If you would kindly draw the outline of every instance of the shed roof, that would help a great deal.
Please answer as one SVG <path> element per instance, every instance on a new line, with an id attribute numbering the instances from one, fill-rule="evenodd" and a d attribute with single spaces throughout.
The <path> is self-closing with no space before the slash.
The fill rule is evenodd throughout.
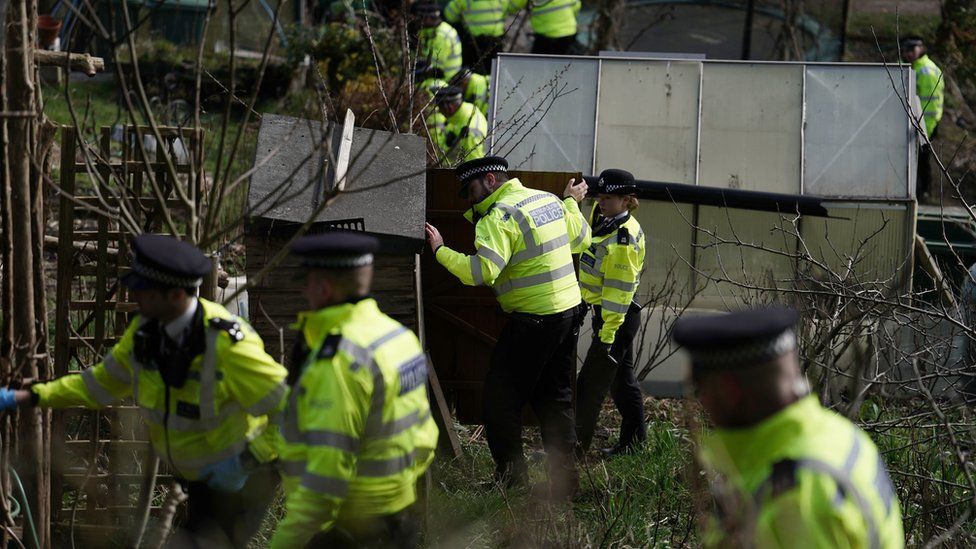
<path id="1" fill-rule="evenodd" d="M 316 218 L 317 222 L 361 220 L 365 231 L 379 235 L 410 239 L 418 244 L 424 241 L 426 144 L 422 137 L 360 128 L 354 129 L 345 188 L 334 203 L 326 207 Z M 248 197 L 248 211 L 252 212 L 252 222 L 267 222 L 304 223 L 316 210 L 326 189 L 331 187 L 332 174 L 327 150 L 338 151 L 342 125 L 335 124 L 330 140 L 330 127 L 320 122 L 266 113 L 262 119 L 255 156 L 256 171 L 252 177 Z"/>

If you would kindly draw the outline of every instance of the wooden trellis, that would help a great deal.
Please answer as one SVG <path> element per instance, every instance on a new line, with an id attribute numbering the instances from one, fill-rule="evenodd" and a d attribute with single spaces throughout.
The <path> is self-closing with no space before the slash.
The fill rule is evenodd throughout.
<path id="1" fill-rule="evenodd" d="M 167 208 L 186 213 L 188 205 L 172 197 L 174 185 L 190 186 L 192 196 L 201 197 L 203 132 L 172 128 L 161 128 L 162 142 L 155 147 L 167 147 L 174 161 L 180 181 L 173 181 L 163 161 L 144 162 L 135 141 L 136 127 L 123 127 L 121 142 L 113 148 L 112 128 L 101 128 L 98 154 L 87 164 L 81 161 L 77 128 L 65 126 L 61 129 L 60 197 L 55 328 L 55 375 L 61 376 L 84 369 L 97 363 L 124 331 L 136 308 L 117 281 L 129 264 L 129 234 L 116 219 L 93 213 L 85 204 L 114 209 L 124 199 L 142 231 L 162 232 L 161 202 L 154 194 L 146 172 L 153 171 Z M 131 398 L 119 404 L 96 412 L 75 408 L 54 413 L 52 427 L 52 511 L 55 530 L 63 540 L 73 534 L 76 545 L 98 547 L 121 543 L 132 530 L 142 502 L 147 498 L 158 501 L 158 494 L 150 493 L 145 473 L 154 463 L 146 429 Z M 91 181 L 88 164 L 109 183 L 107 188 Z M 165 471 L 161 471 L 157 486 L 165 486 Z M 139 128 L 144 135 L 150 135 L 149 128 Z"/>

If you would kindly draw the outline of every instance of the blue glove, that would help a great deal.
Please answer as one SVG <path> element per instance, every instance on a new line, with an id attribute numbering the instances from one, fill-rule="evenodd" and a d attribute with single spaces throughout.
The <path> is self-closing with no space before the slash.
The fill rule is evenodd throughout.
<path id="1" fill-rule="evenodd" d="M 15 397 L 16 390 L 4 387 L 5 388 L 0 388 L 0 411 L 14 411 L 17 407 Z"/>
<path id="2" fill-rule="evenodd" d="M 236 492 L 241 490 L 248 479 L 249 473 L 244 467 L 239 454 L 205 467 L 200 474 L 205 478 L 209 487 L 226 492 Z"/>

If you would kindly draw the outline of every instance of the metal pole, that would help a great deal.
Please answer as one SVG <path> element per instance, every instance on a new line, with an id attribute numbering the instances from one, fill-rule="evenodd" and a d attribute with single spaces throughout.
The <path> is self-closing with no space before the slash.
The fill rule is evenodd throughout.
<path id="1" fill-rule="evenodd" d="M 753 22 L 755 10 L 755 0 L 748 0 L 743 36 L 742 47 L 742 51 L 741 60 L 749 60 L 751 53 L 751 45 Z"/>

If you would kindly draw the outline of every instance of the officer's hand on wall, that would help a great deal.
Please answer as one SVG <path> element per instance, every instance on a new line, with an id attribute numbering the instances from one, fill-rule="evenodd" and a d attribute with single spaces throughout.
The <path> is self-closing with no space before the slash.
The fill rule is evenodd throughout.
<path id="1" fill-rule="evenodd" d="M 227 492 L 236 492 L 242 489 L 247 480 L 249 474 L 242 462 L 240 454 L 236 455 L 206 467 L 201 472 L 202 476 L 206 479 L 208 486 L 215 489 Z"/>
<path id="2" fill-rule="evenodd" d="M 578 184 L 574 178 L 570 179 L 564 191 L 563 196 L 565 198 L 570 196 L 579 203 L 585 198 L 588 190 L 588 186 L 585 180 L 580 180 Z"/>
<path id="3" fill-rule="evenodd" d="M 436 253 L 437 249 L 444 244 L 443 238 L 438 229 L 429 223 L 425 223 L 425 231 L 428 243 L 430 245 L 432 252 Z"/>

